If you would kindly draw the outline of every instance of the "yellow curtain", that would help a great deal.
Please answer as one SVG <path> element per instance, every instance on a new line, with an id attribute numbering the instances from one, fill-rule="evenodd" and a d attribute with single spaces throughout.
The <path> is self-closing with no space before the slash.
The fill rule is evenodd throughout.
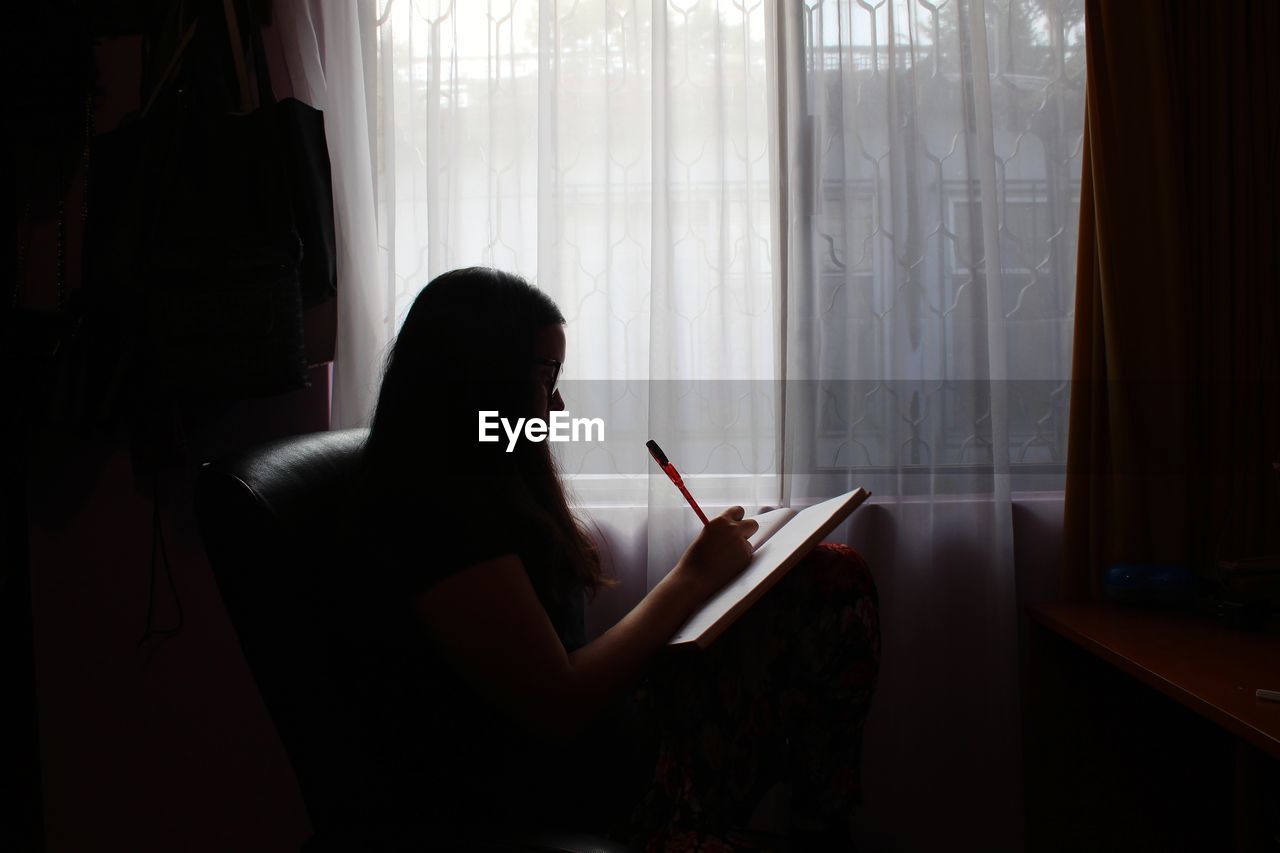
<path id="1" fill-rule="evenodd" d="M 1185 563 L 1202 570 L 1216 559 L 1280 552 L 1280 476 L 1270 464 L 1280 460 L 1280 180 L 1280 61 L 1280 4 L 1272 2 L 1168 2 L 1161 0 L 1086 0 L 1088 74 L 1065 525 L 1065 588 L 1070 597 L 1097 597 L 1104 569 L 1118 561 Z"/>

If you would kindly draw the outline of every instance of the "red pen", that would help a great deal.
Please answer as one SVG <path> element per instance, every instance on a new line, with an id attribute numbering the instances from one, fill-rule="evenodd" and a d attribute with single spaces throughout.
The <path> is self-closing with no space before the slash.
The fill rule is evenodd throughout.
<path id="1" fill-rule="evenodd" d="M 708 524 L 708 519 L 685 487 L 678 472 L 655 441 L 649 440 L 646 445 L 656 462 L 682 494 L 704 525 Z"/>

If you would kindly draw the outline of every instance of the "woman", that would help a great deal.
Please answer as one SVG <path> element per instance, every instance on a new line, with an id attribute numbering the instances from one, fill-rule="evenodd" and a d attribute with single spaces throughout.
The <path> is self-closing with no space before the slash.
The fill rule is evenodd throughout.
<path id="1" fill-rule="evenodd" d="M 755 523 L 734 506 L 708 523 L 669 574 L 612 628 L 587 644 L 583 624 L 584 598 L 606 584 L 595 548 L 569 509 L 547 442 L 485 443 L 477 441 L 478 412 L 495 411 L 504 418 L 542 417 L 565 408 L 556 384 L 567 352 L 563 317 L 549 297 L 516 276 L 475 267 L 443 274 L 422 290 L 407 316 L 388 362 L 364 457 L 363 503 L 381 551 L 374 558 L 372 582 L 361 596 L 353 658 L 365 728 L 376 734 L 368 748 L 394 785 L 380 800 L 386 811 L 435 810 L 434 818 L 512 827 L 543 825 L 604 830 L 644 847 L 656 847 L 683 833 L 719 839 L 732 824 L 744 824 L 761 786 L 794 769 L 785 732 L 749 743 L 753 769 L 773 753 L 774 777 L 724 791 L 724 750 L 708 752 L 693 743 L 710 728 L 729 738 L 751 720 L 724 718 L 724 703 L 706 692 L 743 662 L 730 660 L 747 645 L 735 636 L 797 633 L 777 621 L 778 606 L 756 608 L 697 661 L 659 663 L 666 641 L 703 602 L 747 565 Z M 850 803 L 837 797 L 835 824 L 809 828 L 844 835 Z M 844 672 L 844 660 L 811 668 L 811 679 Z M 850 721 L 835 719 L 857 741 L 865 700 Z M 787 685 L 768 676 L 756 679 L 755 690 L 781 692 Z M 781 585 L 764 600 L 797 598 Z M 782 661 L 775 648 L 754 663 Z M 854 632 L 867 645 L 863 622 Z"/>

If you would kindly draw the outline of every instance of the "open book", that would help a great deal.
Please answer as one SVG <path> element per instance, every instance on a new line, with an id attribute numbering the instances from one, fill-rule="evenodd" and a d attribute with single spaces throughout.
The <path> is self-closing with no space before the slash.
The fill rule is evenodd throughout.
<path id="1" fill-rule="evenodd" d="M 693 645 L 703 649 L 744 613 L 794 566 L 853 512 L 871 494 L 861 488 L 799 511 L 788 508 L 778 509 L 755 516 L 760 528 L 750 539 L 755 553 L 745 570 L 703 605 L 676 633 L 667 643 L 672 646 Z"/>

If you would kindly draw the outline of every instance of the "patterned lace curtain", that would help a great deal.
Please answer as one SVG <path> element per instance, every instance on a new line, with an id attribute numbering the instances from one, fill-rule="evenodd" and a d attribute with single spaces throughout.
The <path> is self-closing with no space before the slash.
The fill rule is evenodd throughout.
<path id="1" fill-rule="evenodd" d="M 521 273 L 553 296 L 566 315 L 569 346 L 562 390 L 571 416 L 600 417 L 607 427 L 603 443 L 556 445 L 562 467 L 579 499 L 602 524 L 632 542 L 641 536 L 646 570 L 630 569 L 633 600 L 669 570 L 698 523 L 668 482 L 656 478 L 644 442 L 656 438 L 709 509 L 737 502 L 752 507 L 779 501 L 774 387 L 780 331 L 774 307 L 772 154 L 766 56 L 766 4 L 597 0 L 461 2 L 446 0 L 391 0 L 378 19 L 376 92 L 377 192 L 385 301 L 394 328 L 421 287 L 444 270 L 481 263 Z"/>
<path id="2" fill-rule="evenodd" d="M 895 0 L 876 3 L 830 0 L 783 6 L 785 67 L 791 76 L 783 98 L 789 182 L 785 211 L 791 261 L 785 275 L 788 451 L 797 494 L 822 494 L 853 480 L 882 495 L 989 494 L 1062 488 L 1080 183 L 1083 106 L 1083 8 L 1079 0 Z"/>
<path id="3" fill-rule="evenodd" d="M 779 141 L 786 182 L 777 196 L 786 248 L 777 316 L 784 335 L 784 484 L 793 503 L 863 484 L 879 497 L 877 506 L 855 515 L 848 536 L 874 566 L 881 595 L 885 653 L 867 732 L 860 837 L 869 849 L 1021 849 L 1017 605 L 1037 566 L 1014 563 L 1014 493 L 1061 490 L 1064 477 L 1083 120 L 1084 18 L 1081 0 L 813 0 L 778 4 Z"/>

